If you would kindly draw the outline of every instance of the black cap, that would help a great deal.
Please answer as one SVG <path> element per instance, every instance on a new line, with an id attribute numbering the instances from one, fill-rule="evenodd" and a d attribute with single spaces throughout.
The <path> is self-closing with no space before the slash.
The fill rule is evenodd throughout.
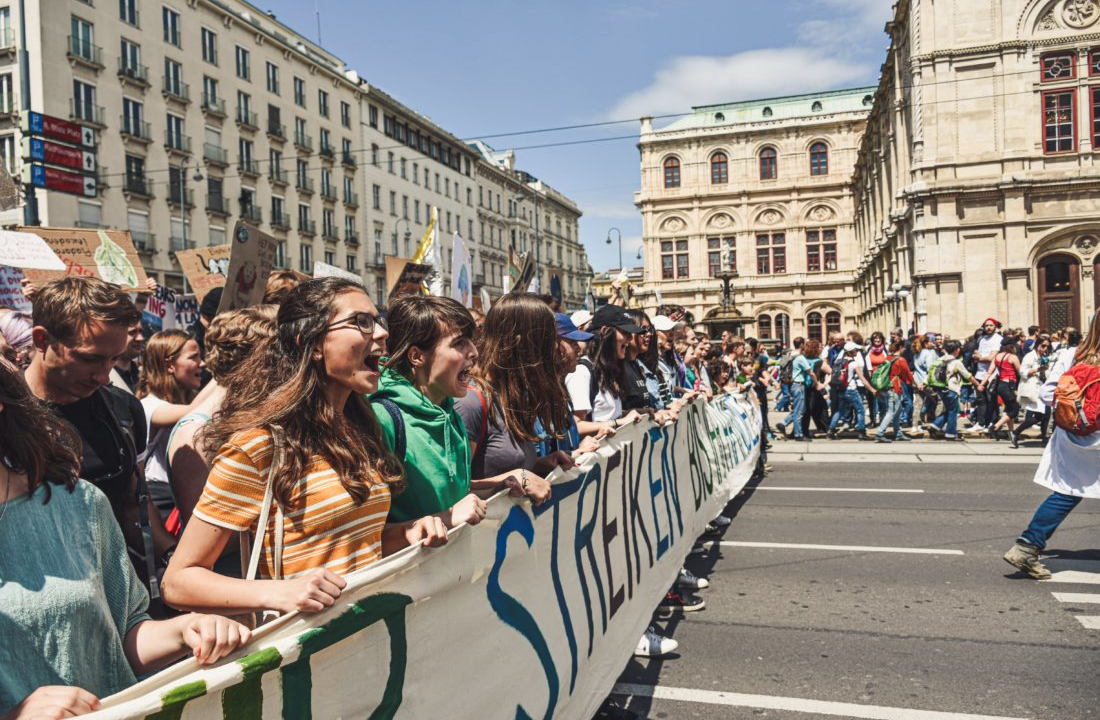
<path id="1" fill-rule="evenodd" d="M 627 314 L 625 308 L 615 305 L 605 305 L 598 308 L 594 314 L 590 330 L 596 330 L 602 327 L 612 327 L 622 332 L 632 334 L 638 334 L 646 332 L 644 328 L 636 324 L 631 316 Z"/>
<path id="2" fill-rule="evenodd" d="M 204 297 L 200 305 L 200 315 L 211 320 L 216 314 L 222 298 L 224 288 L 218 287 L 210 290 Z"/>

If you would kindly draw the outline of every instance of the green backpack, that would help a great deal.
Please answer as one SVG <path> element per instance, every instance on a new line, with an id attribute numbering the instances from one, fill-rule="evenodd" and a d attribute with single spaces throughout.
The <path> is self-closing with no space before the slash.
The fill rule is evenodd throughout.
<path id="1" fill-rule="evenodd" d="M 948 361 L 941 357 L 934 360 L 929 369 L 926 381 L 927 386 L 934 389 L 946 389 L 948 386 Z"/>
<path id="2" fill-rule="evenodd" d="M 876 392 L 884 391 L 892 387 L 892 384 L 890 375 L 892 366 L 897 358 L 890 358 L 878 366 L 874 371 L 869 379 L 872 387 Z"/>

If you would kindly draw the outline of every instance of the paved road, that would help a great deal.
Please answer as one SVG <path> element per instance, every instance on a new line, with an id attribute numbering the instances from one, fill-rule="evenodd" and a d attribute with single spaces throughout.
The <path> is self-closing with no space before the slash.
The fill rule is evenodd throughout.
<path id="1" fill-rule="evenodd" d="M 633 660 L 619 680 L 628 709 L 649 718 L 798 718 L 851 717 L 924 720 L 987 717 L 1072 719 L 1100 717 L 1100 501 L 1086 501 L 1075 510 L 1051 543 L 1055 581 L 1036 582 L 1014 572 L 1000 557 L 1046 493 L 1030 481 L 1034 464 L 989 464 L 978 455 L 962 464 L 891 464 L 844 461 L 840 455 L 823 464 L 801 454 L 776 463 L 776 470 L 744 498 L 722 541 L 688 567 L 711 578 L 706 610 L 669 622 L 666 630 L 680 642 L 679 656 L 661 661 Z M 892 448 L 891 460 L 929 450 Z"/>

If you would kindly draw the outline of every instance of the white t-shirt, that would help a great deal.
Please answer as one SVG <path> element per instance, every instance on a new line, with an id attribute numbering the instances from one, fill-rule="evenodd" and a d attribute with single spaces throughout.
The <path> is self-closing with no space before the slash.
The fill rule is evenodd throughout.
<path id="1" fill-rule="evenodd" d="M 146 460 L 145 473 L 147 482 L 158 482 L 165 483 L 169 482 L 167 467 L 167 449 L 171 427 L 163 427 L 154 429 L 152 425 L 152 417 L 157 408 L 171 404 L 155 396 L 149 395 L 140 400 L 145 413 L 147 424 L 147 435 L 149 439 L 146 451 Z"/>
<path id="2" fill-rule="evenodd" d="M 585 364 L 578 364 L 576 370 L 565 377 L 565 385 L 575 412 L 590 412 L 590 421 L 599 422 L 606 422 L 616 420 L 623 415 L 621 400 L 605 390 L 598 391 L 593 402 L 590 395 L 591 381 L 591 372 Z"/>
<path id="3" fill-rule="evenodd" d="M 1000 351 L 1004 339 L 1000 333 L 995 333 L 990 336 L 983 336 L 979 339 L 977 351 L 980 356 L 990 356 Z M 980 381 L 985 380 L 989 373 L 991 361 L 983 361 L 977 363 L 977 371 L 974 376 Z"/>

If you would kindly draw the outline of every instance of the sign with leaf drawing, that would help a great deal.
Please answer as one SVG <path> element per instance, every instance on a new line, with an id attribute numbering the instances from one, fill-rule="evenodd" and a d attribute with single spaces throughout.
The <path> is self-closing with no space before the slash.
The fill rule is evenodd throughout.
<path id="1" fill-rule="evenodd" d="M 72 228 L 20 227 L 16 231 L 30 233 L 43 239 L 60 259 L 64 266 L 61 270 L 24 269 L 25 276 L 37 285 L 67 275 L 93 276 L 126 289 L 147 292 L 146 282 L 147 277 L 128 231 Z"/>
<path id="2" fill-rule="evenodd" d="M 176 251 L 176 257 L 184 274 L 194 293 L 200 302 L 214 288 L 225 287 L 230 261 L 231 245 L 220 245 Z"/>

